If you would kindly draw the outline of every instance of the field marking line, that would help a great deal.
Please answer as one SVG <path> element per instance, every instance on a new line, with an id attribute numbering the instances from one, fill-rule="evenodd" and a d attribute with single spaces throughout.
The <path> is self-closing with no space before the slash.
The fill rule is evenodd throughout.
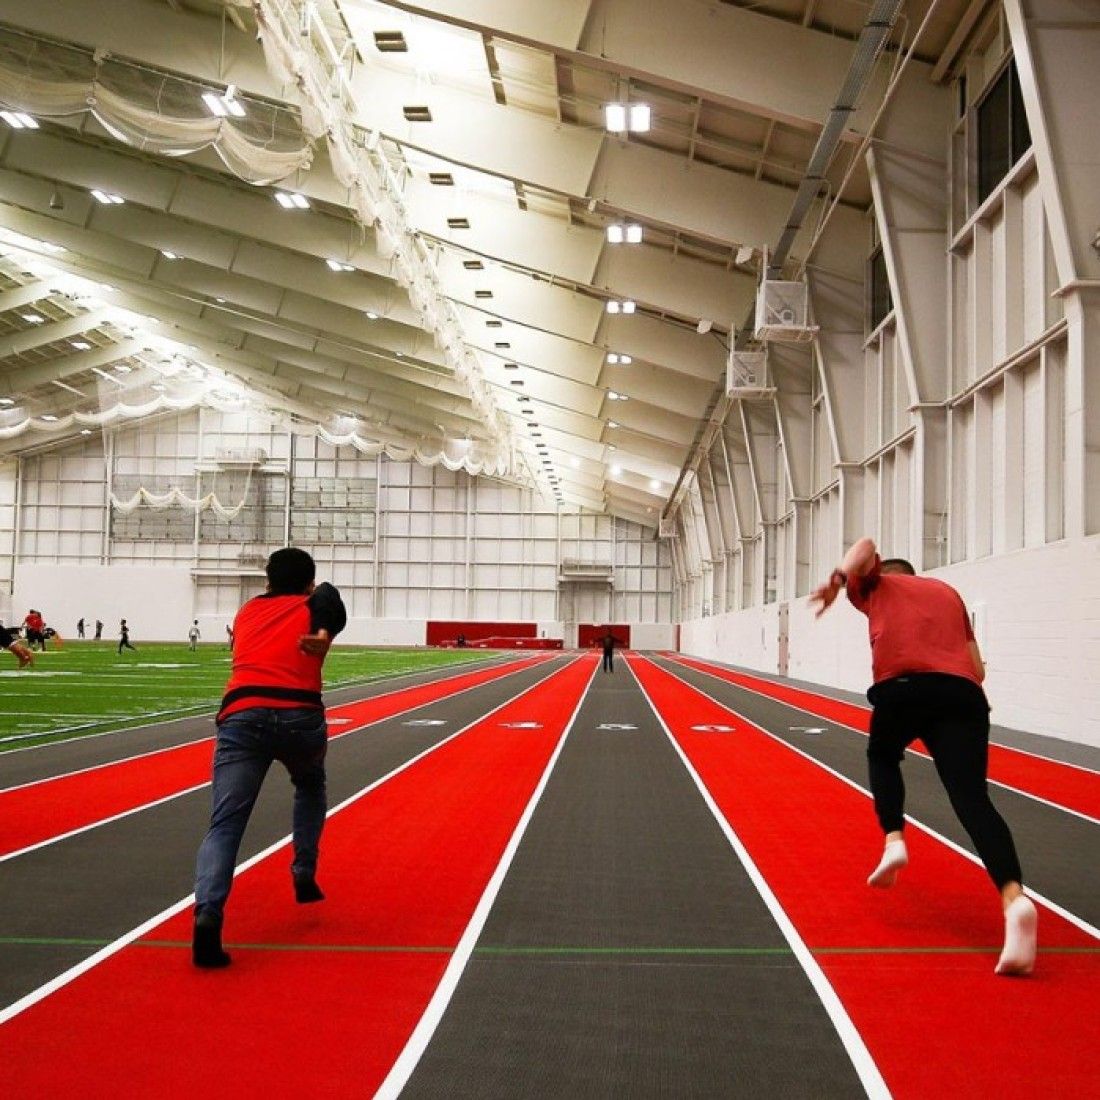
<path id="1" fill-rule="evenodd" d="M 10 860 L 99 827 L 103 826 L 166 803 L 209 786 L 212 780 L 206 780 L 201 783 L 125 810 L 106 818 L 100 819 L 5 854 L 0 855 L 0 863 Z M 396 718 L 423 707 L 445 702 L 488 684 L 475 684 L 443 696 L 439 699 L 415 705 L 382 718 L 374 719 L 341 731 L 328 737 L 330 743 L 374 725 Z M 215 737 L 211 736 L 128 758 L 29 783 L 22 786 L 31 786 L 82 773 L 96 770 L 161 752 L 168 752 L 207 740 L 214 742 Z M 530 667 L 524 664 L 488 683 L 497 683 Z M 359 704 L 349 703 L 342 706 L 354 706 Z M 6 790 L 16 790 L 20 788 L 14 787 Z"/>
<path id="2" fill-rule="evenodd" d="M 103 948 L 27 994 L 0 1011 L 0 1025 L 4 1024 L 98 965 L 164 922 L 182 912 L 195 901 L 192 893 L 117 938 Z M 371 792 L 511 704 L 541 685 L 546 680 L 540 680 L 535 684 L 520 691 L 458 730 L 420 752 L 338 804 L 326 813 L 326 820 L 357 802 Z M 292 834 L 287 834 L 236 867 L 234 878 L 292 842 Z M 570 666 L 578 657 L 564 666 L 559 672 Z"/>
<path id="3" fill-rule="evenodd" d="M 778 704 L 825 721 L 836 727 L 854 732 L 867 739 L 867 732 L 799 705 L 773 696 L 764 691 L 729 681 L 716 672 L 703 668 L 697 668 L 680 661 L 673 661 L 669 663 L 695 671 L 738 689 L 746 691 L 770 702 Z M 1008 791 L 1079 818 L 1091 824 L 1100 825 L 1100 819 L 1086 813 L 1015 786 L 1007 782 L 987 777 L 987 782 Z M 1029 753 L 1037 758 L 1051 763 L 1073 768 L 1095 775 L 1100 775 L 1088 768 Z M 931 763 L 930 754 L 907 747 L 904 751 L 916 759 Z M 991 746 L 1015 752 L 1023 751 L 991 742 Z M 847 702 L 843 700 L 830 700 L 825 696 L 819 696 L 824 701 Z"/>
<path id="4" fill-rule="evenodd" d="M 868 1096 L 874 1100 L 890 1100 L 891 1094 L 875 1062 L 837 993 L 730 823 L 722 812 L 697 771 L 678 742 L 628 660 L 626 664 L 639 689 L 718 825 L 772 916 L 818 996 Z M 664 671 L 654 663 L 658 671 Z"/>
<path id="5" fill-rule="evenodd" d="M 854 789 L 868 799 L 872 798 L 871 793 L 857 782 L 849 778 L 778 735 L 762 727 L 699 688 L 666 669 L 661 669 L 710 701 L 760 733 L 768 737 Z M 1076 915 L 1027 885 L 1026 894 L 1092 937 L 1100 940 L 1100 929 Z M 906 821 L 984 870 L 984 866 L 979 857 L 906 812 Z M 650 662 L 660 669 L 656 662 Z"/>
<path id="6" fill-rule="evenodd" d="M 469 960 L 521 842 L 597 674 L 597 665 L 594 661 L 592 671 L 579 696 L 577 703 L 562 732 L 539 781 L 460 939 L 451 956 L 443 975 L 421 1017 L 386 1077 L 374 1095 L 375 1100 L 392 1100 L 398 1096 L 408 1081 L 437 1029 Z"/>

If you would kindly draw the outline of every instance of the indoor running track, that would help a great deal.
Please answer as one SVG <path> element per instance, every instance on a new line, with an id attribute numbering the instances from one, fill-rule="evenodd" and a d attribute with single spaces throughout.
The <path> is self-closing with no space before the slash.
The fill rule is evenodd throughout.
<path id="1" fill-rule="evenodd" d="M 319 878 L 329 897 L 321 906 L 294 906 L 287 871 L 290 786 L 272 775 L 251 822 L 225 929 L 234 964 L 227 972 L 195 972 L 188 957 L 190 873 L 208 813 L 208 789 L 182 790 L 0 862 L 0 1095 L 16 1097 L 288 1096 L 521 1097 L 952 1097 L 1012 1088 L 1057 1098 L 1096 1095 L 1099 887 L 1097 822 L 1064 806 L 1045 764 L 993 793 L 1013 828 L 1041 911 L 1041 953 L 1035 978 L 1015 981 L 992 976 L 1001 931 L 996 897 L 958 831 L 927 760 L 907 762 L 912 863 L 894 892 L 869 891 L 862 883 L 882 844 L 863 788 L 863 734 L 693 667 L 632 655 L 606 676 L 593 656 L 561 655 L 465 687 L 440 681 L 421 703 L 346 729 L 330 743 L 330 811 Z M 123 759 L 105 738 L 102 764 Z"/>

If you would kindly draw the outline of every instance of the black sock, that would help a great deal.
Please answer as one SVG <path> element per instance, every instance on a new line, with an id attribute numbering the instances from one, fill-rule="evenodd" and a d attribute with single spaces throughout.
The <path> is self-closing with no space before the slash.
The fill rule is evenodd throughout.
<path id="1" fill-rule="evenodd" d="M 222 947 L 221 940 L 222 923 L 220 918 L 204 915 L 196 915 L 193 932 L 193 962 L 196 967 L 205 968 L 222 968 L 230 965 L 231 959 Z"/>
<path id="2" fill-rule="evenodd" d="M 293 878 L 296 901 L 301 904 L 317 902 L 324 900 L 325 896 L 318 886 L 312 874 L 303 874 L 294 873 Z"/>

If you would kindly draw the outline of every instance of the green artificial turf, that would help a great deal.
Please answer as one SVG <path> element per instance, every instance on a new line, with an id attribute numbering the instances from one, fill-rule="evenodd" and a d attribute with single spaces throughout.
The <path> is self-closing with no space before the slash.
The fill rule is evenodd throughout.
<path id="1" fill-rule="evenodd" d="M 230 653 L 222 644 L 200 645 L 193 654 L 186 644 L 140 643 L 136 652 L 117 653 L 117 642 L 67 641 L 62 649 L 51 647 L 45 654 L 37 653 L 35 668 L 19 672 L 14 657 L 0 652 L 0 751 L 176 718 L 213 712 L 221 696 L 229 673 Z M 325 689 L 361 683 L 402 673 L 481 660 L 496 654 L 487 650 L 375 649 L 337 646 L 325 661 Z"/>

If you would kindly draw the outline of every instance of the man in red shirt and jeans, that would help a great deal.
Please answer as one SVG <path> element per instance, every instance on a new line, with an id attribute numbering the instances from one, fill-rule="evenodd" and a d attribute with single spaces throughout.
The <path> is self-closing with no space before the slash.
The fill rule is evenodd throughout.
<path id="1" fill-rule="evenodd" d="M 276 759 L 286 767 L 294 786 L 292 879 L 298 903 L 320 902 L 324 897 L 315 880 L 319 843 L 327 811 L 325 766 L 327 731 L 322 696 L 322 665 L 332 640 L 346 625 L 346 611 L 337 590 L 329 584 L 314 585 L 315 565 L 311 556 L 299 548 L 284 548 L 273 552 L 266 565 L 267 592 L 245 603 L 235 619 L 232 671 L 217 719 L 218 729 L 213 767 L 211 823 L 197 855 L 193 963 L 202 968 L 226 967 L 232 961 L 221 945 L 222 914 L 232 885 L 234 867 L 244 831 L 269 766 Z"/>
<path id="2" fill-rule="evenodd" d="M 1026 975 L 1033 969 L 1036 951 L 1037 912 L 1023 891 L 1021 870 L 1011 833 L 989 798 L 987 788 L 989 708 L 982 686 L 985 670 L 964 603 L 954 588 L 936 579 L 916 576 L 912 565 L 902 559 L 881 560 L 871 539 L 865 537 L 850 548 L 840 567 L 810 597 L 822 614 L 845 587 L 851 604 L 868 616 L 874 683 L 867 695 L 873 707 L 868 748 L 870 786 L 878 819 L 886 837 L 883 857 L 867 883 L 884 889 L 894 885 L 898 872 L 909 863 L 903 835 L 904 789 L 900 766 L 906 747 L 919 736 L 928 749 L 954 809 L 1002 897 L 1006 926 L 1005 944 L 995 972 L 1002 975 Z"/>

